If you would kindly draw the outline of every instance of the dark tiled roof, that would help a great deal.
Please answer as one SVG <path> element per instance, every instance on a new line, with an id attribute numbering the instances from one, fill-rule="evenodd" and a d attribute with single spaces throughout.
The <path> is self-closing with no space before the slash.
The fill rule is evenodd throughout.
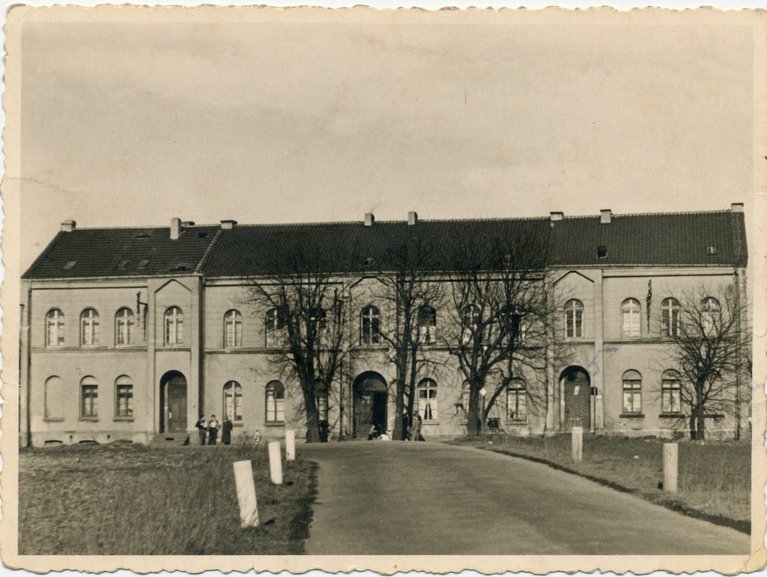
<path id="1" fill-rule="evenodd" d="M 193 273 L 219 230 L 218 226 L 195 226 L 185 228 L 177 240 L 171 240 L 169 228 L 143 228 L 81 229 L 70 232 L 59 232 L 50 244 L 23 276 L 34 279 L 124 276 L 148 276 Z"/>
<path id="2" fill-rule="evenodd" d="M 217 226 L 198 226 L 186 228 L 178 240 L 170 241 L 168 228 L 130 229 L 84 229 L 60 233 L 27 272 L 25 278 L 67 278 L 97 276 L 158 275 L 178 274 L 199 270 L 209 277 L 234 277 L 285 272 L 310 266 L 336 272 L 361 272 L 394 269 L 406 250 L 412 267 L 427 271 L 438 271 L 461 265 L 462 255 L 469 245 L 482 252 L 501 255 L 520 248 L 530 254 L 526 266 L 707 265 L 746 265 L 747 255 L 743 213 L 720 211 L 701 213 L 613 215 L 610 224 L 600 224 L 600 217 L 571 217 L 552 223 L 546 218 L 481 220 L 420 221 L 412 227 L 403 222 L 378 222 L 367 228 L 362 222 L 277 225 L 240 225 L 224 231 Z M 597 248 L 605 247 L 606 257 L 599 258 Z"/>
<path id="3" fill-rule="evenodd" d="M 583 217 L 567 218 L 554 224 L 550 241 L 549 266 L 566 265 L 732 265 L 745 266 L 747 259 L 745 228 L 743 214 L 726 211 L 715 212 L 620 215 L 613 215 L 610 224 L 600 224 L 600 217 Z M 600 245 L 606 249 L 606 258 L 600 259 L 597 255 L 597 249 Z M 709 254 L 709 247 L 713 247 L 713 254 Z"/>
<path id="4" fill-rule="evenodd" d="M 548 238 L 549 222 L 543 219 L 509 219 L 505 220 L 465 221 L 422 221 L 412 227 L 403 222 L 377 222 L 368 228 L 362 223 L 328 223 L 297 225 L 272 225 L 240 226 L 223 232 L 206 261 L 204 269 L 206 275 L 211 277 L 274 274 L 308 266 L 317 267 L 325 271 L 352 272 L 396 270 L 407 254 L 410 267 L 425 271 L 439 271 L 450 267 L 463 249 L 465 239 L 471 239 L 475 246 L 490 247 L 496 243 L 499 251 L 530 238 L 537 239 L 536 247 L 544 249 L 535 255 L 535 263 L 541 267 L 545 265 L 545 249 Z"/>

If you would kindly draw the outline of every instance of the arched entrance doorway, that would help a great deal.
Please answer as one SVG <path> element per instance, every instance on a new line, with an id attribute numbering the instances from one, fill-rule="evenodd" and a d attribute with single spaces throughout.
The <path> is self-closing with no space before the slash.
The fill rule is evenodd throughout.
<path id="1" fill-rule="evenodd" d="M 354 413 L 354 426 L 353 437 L 358 438 L 366 438 L 372 426 L 376 426 L 381 430 L 385 430 L 387 423 L 387 409 L 388 393 L 385 379 L 379 374 L 373 371 L 367 371 L 360 374 L 353 383 Z"/>
<path id="2" fill-rule="evenodd" d="M 565 407 L 564 416 L 564 426 L 566 431 L 570 431 L 573 426 L 580 426 L 587 430 L 591 427 L 591 395 L 590 378 L 586 370 L 577 366 L 571 366 L 561 372 L 560 381 L 563 385 L 564 403 Z"/>
<path id="3" fill-rule="evenodd" d="M 177 371 L 168 371 L 162 376 L 160 384 L 160 405 L 161 409 L 160 422 L 160 433 L 177 433 L 186 432 L 187 426 L 187 382 L 185 376 L 181 373 Z"/>

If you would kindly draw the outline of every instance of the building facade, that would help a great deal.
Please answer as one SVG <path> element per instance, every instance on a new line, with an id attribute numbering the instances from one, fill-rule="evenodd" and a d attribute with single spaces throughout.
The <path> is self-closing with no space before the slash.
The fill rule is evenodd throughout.
<path id="1" fill-rule="evenodd" d="M 524 435 L 565 432 L 575 423 L 597 433 L 669 436 L 686 432 L 685 408 L 680 401 L 679 372 L 669 357 L 670 334 L 678 320 L 676 295 L 704 290 L 713 295 L 733 291 L 747 299 L 747 256 L 743 206 L 734 203 L 729 211 L 615 216 L 607 209 L 598 216 L 568 217 L 556 212 L 545 218 L 465 221 L 420 221 L 413 212 L 406 222 L 378 222 L 369 214 L 364 222 L 291 225 L 240 225 L 233 220 L 205 226 L 173 219 L 169 228 L 78 229 L 70 220 L 22 277 L 21 392 L 20 444 L 27 446 L 90 441 L 179 442 L 196 438 L 194 426 L 200 414 L 232 418 L 235 439 L 283 436 L 285 428 L 304 427 L 301 389 L 273 362 L 280 324 L 276 313 L 257 306 L 247 295 L 253 280 L 273 274 L 263 263 L 302 247 L 333 256 L 333 271 L 344 278 L 348 317 L 345 358 L 334 387 L 317 402 L 329 438 L 366 438 L 371 425 L 393 426 L 395 370 L 390 347 L 382 336 L 396 319 L 396 311 L 380 295 L 380 270 L 385 270 L 391 249 L 414 235 L 438 247 L 426 269 L 436 279 L 450 267 L 449 240 L 466 236 L 501 238 L 523 229 L 542 239 L 541 252 L 547 273 L 563 297 L 553 326 L 569 353 L 550 362 L 535 384 L 515 380 L 496 401 L 486 424 L 489 430 Z M 428 335 L 422 353 L 438 361 L 431 374 L 420 374 L 415 403 L 426 438 L 464 435 L 467 421 L 464 378 L 439 340 Z M 748 429 L 748 393 L 738 394 L 735 410 L 708 416 L 708 433 L 730 438 Z M 437 309 L 424 316 L 424 331 L 437 334 L 452 317 Z M 542 402 L 531 401 L 530 385 L 547 390 Z"/>

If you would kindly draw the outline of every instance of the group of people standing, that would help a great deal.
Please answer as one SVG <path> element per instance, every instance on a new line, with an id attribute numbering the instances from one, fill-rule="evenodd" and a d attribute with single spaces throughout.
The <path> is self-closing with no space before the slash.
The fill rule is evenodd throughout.
<path id="1" fill-rule="evenodd" d="M 222 424 L 217 420 L 215 415 L 211 415 L 210 419 L 206 420 L 205 415 L 201 415 L 196 424 L 199 435 L 200 445 L 216 445 L 217 441 L 219 428 L 221 428 L 222 434 L 222 443 L 228 446 L 231 442 L 233 423 L 226 415 Z"/>
<path id="2" fill-rule="evenodd" d="M 417 412 L 413 413 L 412 424 L 409 418 L 407 412 L 403 412 L 403 433 L 402 440 L 407 441 L 426 441 L 421 433 L 422 421 L 422 416 Z M 384 424 L 373 424 L 368 434 L 368 440 L 392 440 L 390 433 L 386 429 Z"/>

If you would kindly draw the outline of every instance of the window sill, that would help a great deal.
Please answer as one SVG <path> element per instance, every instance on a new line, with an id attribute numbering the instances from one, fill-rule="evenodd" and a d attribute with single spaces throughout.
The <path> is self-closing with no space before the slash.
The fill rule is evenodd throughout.
<path id="1" fill-rule="evenodd" d="M 46 417 L 42 420 L 45 422 L 61 422 L 65 421 L 65 417 Z"/>
<path id="2" fill-rule="evenodd" d="M 624 413 L 619 416 L 620 418 L 637 419 L 641 419 L 646 417 L 643 413 Z"/>
<path id="3" fill-rule="evenodd" d="M 676 419 L 685 418 L 685 415 L 681 413 L 661 413 L 658 418 L 672 419 Z"/>
<path id="4" fill-rule="evenodd" d="M 135 417 L 114 417 L 113 421 L 120 422 L 131 422 L 135 421 Z"/>
<path id="5" fill-rule="evenodd" d="M 86 422 L 97 422 L 99 421 L 99 417 L 82 417 L 82 416 L 78 418 L 79 421 Z"/>
<path id="6" fill-rule="evenodd" d="M 266 423 L 265 421 L 265 426 L 270 427 L 284 427 L 285 425 L 284 421 L 267 421 Z"/>

